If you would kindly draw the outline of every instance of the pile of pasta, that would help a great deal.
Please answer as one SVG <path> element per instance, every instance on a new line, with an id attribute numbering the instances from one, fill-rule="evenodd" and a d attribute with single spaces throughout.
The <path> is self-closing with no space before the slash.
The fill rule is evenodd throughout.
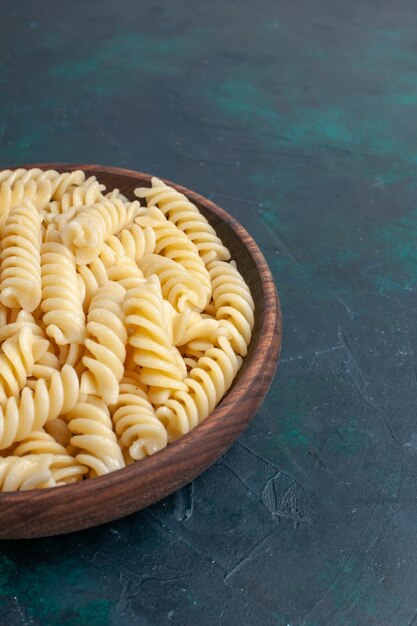
<path id="1" fill-rule="evenodd" d="M 0 225 L 1 247 L 0 290 L 0 488 L 5 491 L 52 487 L 103 475 L 162 450 L 168 444 L 191 430 L 212 412 L 232 383 L 247 351 L 254 322 L 254 303 L 249 289 L 228 251 L 197 207 L 179 192 L 153 177 L 151 188 L 136 188 L 134 202 L 115 189 L 109 191 L 93 176 L 87 177 L 83 171 L 61 172 L 33 168 L 0 171 Z"/>

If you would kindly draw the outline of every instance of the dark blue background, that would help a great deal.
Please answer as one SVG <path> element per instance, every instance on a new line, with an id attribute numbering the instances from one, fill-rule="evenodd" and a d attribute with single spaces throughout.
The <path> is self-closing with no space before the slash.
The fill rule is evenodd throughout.
<path id="1" fill-rule="evenodd" d="M 258 0 L 225 1 L 75 0 L 70 3 L 24 0 L 0 5 L 0 117 L 1 167 L 22 162 L 61 161 L 109 164 L 145 171 L 179 182 L 212 198 L 242 222 L 263 249 L 277 282 L 283 309 L 284 337 L 281 366 L 263 408 L 229 453 L 194 483 L 147 510 L 120 521 L 67 537 L 0 544 L 0 624 L 32 625 L 110 625 L 335 626 L 356 625 L 403 626 L 417 623 L 416 497 L 417 459 L 416 281 L 417 277 L 417 11 L 412 1 Z"/>

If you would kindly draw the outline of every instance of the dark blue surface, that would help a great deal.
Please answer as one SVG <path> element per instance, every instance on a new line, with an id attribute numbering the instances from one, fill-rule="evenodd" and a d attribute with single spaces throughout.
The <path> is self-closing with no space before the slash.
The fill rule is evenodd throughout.
<path id="1" fill-rule="evenodd" d="M 25 0 L 0 6 L 0 114 L 1 166 L 22 162 L 65 161 L 108 164 L 151 172 L 185 185 L 212 198 L 242 222 L 261 246 L 277 281 L 283 307 L 284 339 L 281 366 L 265 403 L 251 425 L 225 457 L 191 485 L 150 509 L 109 525 L 65 537 L 0 544 L 0 623 L 30 625 L 177 625 L 404 626 L 417 623 L 416 497 L 417 431 L 416 316 L 417 242 L 417 11 L 412 1 L 290 1 L 226 2 L 74 1 L 69 4 Z"/>

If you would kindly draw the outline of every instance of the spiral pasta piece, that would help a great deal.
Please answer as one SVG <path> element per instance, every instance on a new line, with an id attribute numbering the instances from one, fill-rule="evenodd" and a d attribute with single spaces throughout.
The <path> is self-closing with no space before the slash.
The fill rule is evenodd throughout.
<path id="1" fill-rule="evenodd" d="M 164 300 L 163 304 L 164 308 L 164 314 L 170 334 L 169 335 L 171 343 L 176 346 L 180 345 L 190 323 L 190 319 L 193 313 L 189 308 L 185 308 L 185 310 L 180 312 L 177 311 L 168 300 Z"/>
<path id="2" fill-rule="evenodd" d="M 85 291 L 84 310 L 88 310 L 93 294 L 110 280 L 120 283 L 125 289 L 129 289 L 140 284 L 143 280 L 143 274 L 137 265 L 134 259 L 125 255 L 125 250 L 116 235 L 112 235 L 103 245 L 97 258 L 90 263 L 77 266 L 77 271 L 83 283 Z"/>
<path id="3" fill-rule="evenodd" d="M 224 337 L 218 337 L 218 346 L 208 349 L 202 357 L 198 359 L 197 366 L 192 369 L 184 382 L 187 386 L 187 391 L 174 391 L 164 405 L 156 408 L 156 414 L 167 429 L 169 440 L 173 441 L 193 428 L 210 414 L 231 385 L 242 362 L 242 358 L 234 353 L 229 341 Z"/>
<path id="4" fill-rule="evenodd" d="M 71 455 L 67 451 L 65 447 L 60 444 L 49 434 L 42 430 L 32 432 L 27 438 L 20 442 L 18 446 L 14 448 L 13 453 L 15 456 L 24 458 L 28 455 L 52 454 L 53 458 L 50 467 L 52 478 L 57 486 L 72 483 L 81 480 L 84 474 L 88 472 L 87 467 L 82 465 Z"/>
<path id="5" fill-rule="evenodd" d="M 55 354 L 53 350 L 52 345 L 48 339 L 48 349 L 39 360 L 36 361 L 34 366 L 32 372 L 31 378 L 36 379 L 41 378 L 45 378 L 46 380 L 50 380 L 55 371 L 59 369 L 60 365 L 58 357 Z"/>
<path id="6" fill-rule="evenodd" d="M 128 202 L 128 198 L 123 194 L 121 193 L 119 189 L 116 188 L 105 194 L 105 197 L 112 200 L 115 199 L 119 199 L 123 201 L 124 202 Z"/>
<path id="7" fill-rule="evenodd" d="M 32 168 L 28 170 L 23 168 L 19 168 L 15 170 L 2 170 L 0 173 L 0 184 L 7 182 L 11 187 L 18 182 L 27 183 L 31 181 L 39 183 L 45 180 L 51 182 L 59 179 L 61 175 L 55 170 L 42 170 L 39 168 Z M 54 185 L 53 190 L 54 191 L 56 187 Z"/>
<path id="8" fill-rule="evenodd" d="M 51 467 L 54 458 L 52 454 L 32 454 L 24 457 L 10 456 L 0 459 L 0 490 L 5 492 L 12 491 L 23 491 L 32 489 L 52 487 L 57 486 L 52 476 Z"/>
<path id="9" fill-rule="evenodd" d="M 91 301 L 93 296 L 99 288 L 105 286 L 109 279 L 107 272 L 107 269 L 99 256 L 89 264 L 81 265 L 77 265 L 77 272 L 82 284 L 82 289 L 84 297 L 82 298 L 84 311 L 88 311 Z"/>
<path id="10" fill-rule="evenodd" d="M 119 382 L 123 375 L 126 352 L 127 333 L 124 323 L 124 316 L 122 308 L 122 304 L 125 294 L 125 289 L 120 285 L 114 282 L 110 282 L 105 286 L 100 288 L 92 299 L 87 320 L 87 338 L 85 342 L 87 353 L 82 360 L 87 371 L 82 374 L 80 393 L 97 395 L 103 399 L 106 404 L 112 404 L 116 402 L 119 394 Z"/>
<path id="11" fill-rule="evenodd" d="M 105 189 L 105 185 L 99 183 L 94 175 L 85 180 L 82 184 L 75 186 L 71 184 L 66 186 L 64 194 L 60 188 L 60 193 L 54 194 L 61 198 L 53 202 L 49 207 L 49 219 L 54 219 L 63 214 L 67 214 L 70 210 L 92 205 L 102 199 Z M 66 223 L 60 221 L 59 225 Z"/>
<path id="12" fill-rule="evenodd" d="M 38 324 L 32 314 L 20 309 L 15 320 L 15 321 L 7 323 L 7 317 L 0 325 L 0 343 L 11 337 L 19 333 L 24 328 L 30 328 L 33 334 L 37 336 L 43 337 L 45 336 L 42 328 Z"/>
<path id="13" fill-rule="evenodd" d="M 28 170 L 21 168 L 13 171 L 7 170 L 0 172 L 0 230 L 2 230 L 9 211 L 13 207 L 19 206 L 27 199 L 31 200 L 36 208 L 45 216 L 48 212 L 46 208 L 52 198 L 60 198 L 66 191 L 69 187 L 81 184 L 85 179 L 84 173 L 80 170 L 72 172 L 61 174 L 54 170 L 48 170 L 44 171 L 38 168 L 33 168 Z"/>
<path id="14" fill-rule="evenodd" d="M 210 348 L 215 346 L 217 339 L 221 336 L 225 336 L 231 338 L 230 334 L 226 328 L 217 320 L 209 317 L 204 317 L 196 312 L 192 312 L 189 317 L 187 325 L 183 332 L 182 336 L 177 340 L 176 345 L 181 347 L 180 352 L 187 354 L 204 352 Z"/>
<path id="15" fill-rule="evenodd" d="M 4 405 L 10 396 L 18 396 L 21 389 L 25 386 L 27 379 L 32 373 L 36 361 L 40 359 L 48 349 L 49 343 L 46 339 L 35 336 L 29 327 L 25 327 L 17 334 L 5 340 L 2 345 L 2 354 L 0 354 L 0 404 Z"/>
<path id="16" fill-rule="evenodd" d="M 125 228 L 116 235 L 110 236 L 104 244 L 100 256 L 102 257 L 104 251 L 113 252 L 115 256 L 119 257 L 126 256 L 132 258 L 137 262 L 145 256 L 154 252 L 156 241 L 155 235 L 153 229 L 148 225 L 143 228 L 134 222 L 129 227 Z"/>
<path id="17" fill-rule="evenodd" d="M 106 405 L 96 399 L 95 403 L 91 402 L 92 398 L 87 398 L 86 402 L 78 402 L 67 415 L 68 425 L 72 433 L 71 444 L 81 450 L 76 456 L 77 461 L 82 465 L 89 467 L 93 476 L 99 476 L 121 468 L 125 466 L 125 462 L 112 427 L 112 422 Z"/>
<path id="18" fill-rule="evenodd" d="M 103 198 L 100 202 L 82 208 L 76 216 L 62 230 L 62 237 L 65 244 L 75 255 L 78 264 L 83 264 L 91 262 L 98 256 L 101 246 L 111 235 L 116 234 L 132 222 L 139 207 L 139 202 L 126 203 L 119 199 Z"/>
<path id="19" fill-rule="evenodd" d="M 55 340 L 58 345 L 64 345 L 70 343 L 83 343 L 85 335 L 85 315 L 83 310 L 80 291 L 76 273 L 75 263 L 73 254 L 61 244 L 54 242 L 42 244 L 41 253 L 42 299 L 41 307 L 43 312 L 43 322 L 46 328 L 46 334 Z"/>
<path id="20" fill-rule="evenodd" d="M 187 236 L 184 232 L 180 230 L 171 222 L 167 220 L 159 210 L 153 207 L 149 214 L 140 215 L 135 219 L 136 223 L 143 227 L 151 225 L 154 231 L 156 240 L 155 249 L 155 253 L 172 260 L 181 265 L 205 290 L 205 297 L 202 309 L 208 304 L 211 294 L 211 286 L 210 277 L 203 261 L 200 257 L 197 249 L 195 245 Z"/>
<path id="21" fill-rule="evenodd" d="M 216 310 L 216 319 L 221 321 L 231 335 L 231 344 L 235 351 L 242 356 L 247 355 L 247 348 L 250 342 L 254 320 L 254 303 L 249 288 L 238 271 L 234 264 L 221 261 L 214 261 L 208 264 L 208 268 L 212 284 L 214 305 Z"/>
<path id="22" fill-rule="evenodd" d="M 63 196 L 71 190 L 83 185 L 85 181 L 85 173 L 79 169 L 71 172 L 60 173 L 55 170 L 42 170 L 38 168 L 32 168 L 28 170 L 21 168 L 14 170 L 4 170 L 0 172 L 0 184 L 7 183 L 13 190 L 17 184 L 30 185 L 36 184 L 39 188 L 42 184 L 51 189 L 48 196 L 39 197 L 39 201 L 35 201 L 36 208 L 43 209 L 50 200 L 61 200 Z"/>
<path id="23" fill-rule="evenodd" d="M 167 434 L 165 428 L 155 415 L 155 411 L 145 392 L 133 374 L 127 371 L 120 383 L 120 389 L 117 403 L 111 408 L 113 421 L 120 446 L 127 451 L 129 460 L 138 460 L 155 453 L 167 446 Z"/>
<path id="24" fill-rule="evenodd" d="M 33 311 L 39 306 L 41 299 L 41 279 L 40 256 L 41 234 L 39 213 L 32 202 L 26 200 L 25 206 L 19 206 L 10 210 L 4 229 L 4 237 L 2 241 L 0 291 L 0 300 L 7 308 L 19 307 L 29 312 Z"/>
<path id="25" fill-rule="evenodd" d="M 65 365 L 61 372 L 56 371 L 52 374 L 49 384 L 42 378 L 27 385 L 22 390 L 19 398 L 13 397 L 8 398 L 4 408 L 0 407 L 0 449 L 6 449 L 15 442 L 24 439 L 33 431 L 40 430 L 48 420 L 52 420 L 63 414 L 68 413 L 76 404 L 79 394 L 79 380 L 75 371 L 70 365 Z"/>
<path id="26" fill-rule="evenodd" d="M 143 273 L 134 260 L 129 257 L 118 257 L 116 260 L 114 265 L 108 268 L 107 275 L 109 280 L 116 282 L 123 287 L 126 291 L 134 288 L 144 283 L 145 281 Z"/>
<path id="27" fill-rule="evenodd" d="M 37 183 L 33 180 L 24 181 L 19 179 L 12 185 L 9 181 L 5 181 L 0 184 L 0 228 L 3 232 L 4 225 L 11 209 L 12 209 L 30 202 L 39 210 L 50 200 L 52 192 L 52 186 L 49 180 L 43 180 Z"/>
<path id="28" fill-rule="evenodd" d="M 67 344 L 64 346 L 59 346 L 59 355 L 58 357 L 60 365 L 62 366 L 66 364 L 71 365 L 77 372 L 77 368 L 81 362 L 83 357 L 85 353 L 85 346 L 80 344 Z"/>
<path id="29" fill-rule="evenodd" d="M 156 177 L 152 177 L 151 188 L 137 188 L 134 192 L 137 197 L 146 199 L 148 207 L 157 206 L 168 219 L 178 228 L 186 234 L 190 241 L 194 243 L 201 257 L 206 264 L 213 260 L 230 260 L 230 253 L 216 234 L 213 228 L 195 205 L 188 200 L 185 196 Z"/>
<path id="30" fill-rule="evenodd" d="M 185 390 L 186 388 L 182 380 L 186 373 L 182 360 L 177 349 L 173 346 L 164 316 L 163 299 L 159 282 L 157 276 L 150 276 L 145 283 L 127 292 L 123 306 L 126 317 L 126 325 L 133 332 L 129 338 L 129 344 L 134 347 L 133 359 L 135 363 L 141 367 L 139 378 L 142 383 L 165 392 L 169 390 Z"/>
<path id="31" fill-rule="evenodd" d="M 43 173 L 45 177 L 48 177 L 51 182 L 52 188 L 52 200 L 61 200 L 65 194 L 85 183 L 85 173 L 81 170 L 76 170 L 59 174 L 53 170 L 48 170 Z"/>
<path id="32" fill-rule="evenodd" d="M 189 308 L 198 310 L 202 310 L 205 306 L 207 302 L 207 292 L 203 284 L 198 279 L 187 272 L 182 265 L 171 259 L 155 254 L 151 254 L 146 256 L 137 263 L 146 277 L 153 275 L 157 275 L 159 279 L 164 299 L 168 300 L 176 310 L 183 311 Z"/>

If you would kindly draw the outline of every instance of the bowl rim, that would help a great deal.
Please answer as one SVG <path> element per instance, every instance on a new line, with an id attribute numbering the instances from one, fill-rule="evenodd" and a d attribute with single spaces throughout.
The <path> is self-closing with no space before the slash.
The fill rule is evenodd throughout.
<path id="1" fill-rule="evenodd" d="M 124 483 L 129 476 L 135 475 L 136 481 L 141 474 L 146 475 L 159 469 L 161 470 L 178 462 L 190 447 L 197 446 L 199 442 L 209 441 L 208 435 L 215 431 L 220 418 L 222 404 L 226 400 L 233 405 L 241 400 L 248 391 L 247 383 L 267 377 L 267 386 L 258 403 L 258 408 L 267 392 L 279 359 L 282 335 L 282 322 L 280 302 L 273 277 L 263 254 L 248 231 L 232 216 L 222 208 L 207 198 L 177 183 L 158 176 L 166 184 L 182 193 L 195 204 L 201 205 L 227 223 L 244 245 L 255 264 L 262 287 L 264 302 L 264 313 L 262 326 L 260 330 L 257 351 L 249 357 L 249 362 L 239 381 L 222 399 L 211 414 L 193 429 L 160 451 L 139 461 L 120 469 L 95 478 L 47 489 L 35 489 L 24 491 L 0 492 L 0 506 L 17 505 L 36 500 L 52 500 L 82 497 L 87 498 L 118 483 Z M 148 183 L 156 175 L 129 169 L 95 164 L 63 163 L 34 163 L 1 168 L 13 170 L 24 168 L 54 169 L 60 172 L 82 169 L 85 173 L 96 171 L 94 175 L 99 176 L 98 172 L 123 176 L 133 179 L 138 178 L 138 184 L 143 186 L 145 179 Z M 270 361 L 266 375 L 264 359 L 256 359 L 256 354 L 263 355 L 269 353 Z M 250 420 L 242 422 L 241 431 L 246 427 Z M 230 446 L 228 441 L 224 451 Z"/>

